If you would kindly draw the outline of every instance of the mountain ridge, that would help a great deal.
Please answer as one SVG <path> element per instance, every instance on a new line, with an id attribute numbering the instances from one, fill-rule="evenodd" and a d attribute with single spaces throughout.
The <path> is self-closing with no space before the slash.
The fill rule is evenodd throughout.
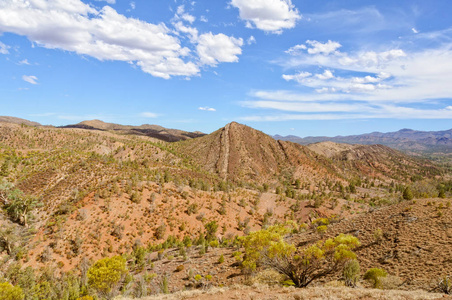
<path id="1" fill-rule="evenodd" d="M 332 137 L 322 136 L 308 136 L 303 138 L 292 135 L 284 136 L 278 135 L 274 135 L 273 138 L 283 140 L 290 141 L 304 145 L 320 142 L 329 141 L 338 143 L 359 144 L 367 145 L 372 144 L 380 144 L 406 152 L 415 153 L 424 153 L 439 152 L 452 153 L 452 129 L 437 131 L 421 131 L 404 128 L 398 131 L 382 133 L 378 131 L 374 132 L 356 135 L 348 135 L 344 136 L 340 135 Z"/>
<path id="2" fill-rule="evenodd" d="M 143 124 L 139 126 L 128 125 L 124 125 L 113 123 L 109 123 L 99 120 L 96 119 L 92 120 L 88 120 L 75 124 L 61 126 L 58 128 L 77 128 L 89 130 L 93 130 L 114 131 L 119 132 L 125 134 L 132 134 L 146 136 L 151 137 L 168 142 L 174 142 L 182 140 L 196 138 L 205 135 L 204 133 L 197 131 L 193 132 L 189 132 L 177 129 L 171 129 L 163 127 L 159 125 Z"/>

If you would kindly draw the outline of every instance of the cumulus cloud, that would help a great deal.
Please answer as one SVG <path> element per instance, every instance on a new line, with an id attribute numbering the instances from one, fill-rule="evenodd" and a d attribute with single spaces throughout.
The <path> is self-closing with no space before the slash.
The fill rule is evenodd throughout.
<path id="1" fill-rule="evenodd" d="M 22 79 L 25 81 L 29 83 L 34 85 L 38 84 L 38 78 L 36 76 L 30 75 L 24 75 L 23 74 Z"/>
<path id="2" fill-rule="evenodd" d="M 193 15 L 189 15 L 191 14 L 185 12 L 185 7 L 184 5 L 180 5 L 179 7 L 178 5 L 177 11 L 174 17 L 175 20 L 177 20 L 181 19 L 190 23 L 190 24 L 194 22 L 196 19 Z"/>
<path id="3" fill-rule="evenodd" d="M 99 10 L 79 0 L 59 1 L 47 1 L 6 0 L 0 2 L 0 32 L 9 32 L 25 36 L 36 45 L 51 49 L 60 49 L 95 58 L 102 61 L 107 60 L 124 61 L 135 65 L 153 76 L 167 79 L 173 76 L 183 76 L 188 77 L 198 75 L 200 71 L 200 65 L 206 64 L 214 66 L 221 62 L 234 62 L 238 60 L 237 56 L 241 53 L 242 40 L 229 37 L 222 34 L 205 36 L 199 41 L 199 45 L 183 46 L 178 37 L 163 23 L 155 24 L 124 16 L 108 5 Z M 177 26 L 178 31 L 188 35 L 197 43 L 197 29 L 181 24 Z M 193 22 L 196 18 L 185 12 L 184 7 L 180 6 L 177 10 L 177 16 L 180 22 Z M 0 53 L 7 53 L 7 47 L 0 43 Z M 200 58 L 193 55 L 193 50 L 201 54 Z"/>
<path id="4" fill-rule="evenodd" d="M 239 60 L 238 55 L 242 54 L 243 39 L 225 35 L 224 33 L 214 34 L 210 32 L 200 34 L 197 28 L 193 27 L 192 24 L 196 19 L 190 17 L 185 11 L 185 5 L 179 5 L 172 21 L 176 34 L 183 36 L 188 36 L 190 43 L 195 45 L 197 54 L 199 58 L 197 62 L 197 66 L 215 66 L 223 62 L 236 62 Z"/>
<path id="5" fill-rule="evenodd" d="M 316 77 L 321 80 L 326 80 L 334 78 L 334 76 L 332 72 L 330 71 L 332 70 L 325 70 L 324 73 L 320 74 L 316 74 Z"/>
<path id="6" fill-rule="evenodd" d="M 215 108 L 211 108 L 211 107 L 206 106 L 204 107 L 200 107 L 197 109 L 204 111 L 211 111 L 213 112 L 217 110 Z"/>
<path id="7" fill-rule="evenodd" d="M 249 45 L 257 43 L 256 42 L 256 40 L 254 36 L 250 36 L 247 40 L 247 44 Z"/>
<path id="8" fill-rule="evenodd" d="M 30 64 L 27 59 L 25 59 L 20 61 L 17 63 L 20 65 L 30 65 Z"/>
<path id="9" fill-rule="evenodd" d="M 287 53 L 292 55 L 296 55 L 300 54 L 301 50 L 305 50 L 307 49 L 306 45 L 302 44 L 298 44 L 300 45 L 296 45 L 292 47 L 285 51 Z"/>
<path id="10" fill-rule="evenodd" d="M 323 54 L 327 55 L 331 53 L 334 53 L 337 49 L 341 47 L 341 44 L 337 42 L 334 42 L 330 40 L 327 41 L 329 42 L 323 43 L 313 40 L 309 40 L 305 42 L 311 46 L 306 51 L 310 54 Z"/>
<path id="11" fill-rule="evenodd" d="M 8 50 L 10 47 L 1 42 L 0 43 L 0 54 L 9 54 L 9 51 Z"/>
<path id="12" fill-rule="evenodd" d="M 197 50 L 201 63 L 205 65 L 215 66 L 220 62 L 234 62 L 238 61 L 238 55 L 242 53 L 241 47 L 243 44 L 243 39 L 239 38 L 230 37 L 225 35 L 221 33 L 215 35 L 210 32 L 200 35 L 199 38 L 197 48 Z"/>
<path id="13" fill-rule="evenodd" d="M 300 72 L 296 74 L 283 74 L 281 77 L 287 81 L 294 81 L 301 85 L 315 89 L 315 92 L 320 93 L 335 93 L 340 92 L 347 93 L 349 98 L 354 98 L 349 94 L 353 92 L 360 93 L 371 92 L 380 89 L 390 88 L 390 85 L 381 83 L 391 77 L 390 74 L 382 72 L 373 76 L 368 75 L 360 77 L 355 76 L 351 77 L 342 77 L 340 76 L 336 77 L 331 70 L 326 70 L 322 73 L 314 74 L 307 72 Z"/>
<path id="14" fill-rule="evenodd" d="M 247 27 L 256 28 L 267 32 L 279 34 L 285 29 L 289 29 L 295 27 L 296 23 L 301 17 L 298 11 L 290 0 L 231 0 L 231 5 L 239 9 L 239 14 L 241 19 L 247 22 Z"/>

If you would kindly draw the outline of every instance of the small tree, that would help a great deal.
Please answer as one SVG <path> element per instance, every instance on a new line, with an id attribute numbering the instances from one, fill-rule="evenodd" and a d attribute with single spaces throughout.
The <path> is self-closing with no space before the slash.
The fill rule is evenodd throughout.
<path id="1" fill-rule="evenodd" d="M 376 268 L 372 268 L 365 272 L 363 279 L 367 280 L 370 282 L 371 282 L 374 288 L 380 288 L 381 286 L 381 278 L 387 276 L 387 272 L 383 269 Z"/>
<path id="2" fill-rule="evenodd" d="M 216 238 L 215 236 L 218 229 L 218 224 L 216 221 L 212 221 L 210 222 L 205 224 L 204 226 L 206 231 L 206 235 L 205 238 L 207 241 L 211 241 Z"/>
<path id="3" fill-rule="evenodd" d="M 412 192 L 409 186 L 408 186 L 404 189 L 403 194 L 403 199 L 408 200 L 412 200 L 414 197 Z"/>
<path id="4" fill-rule="evenodd" d="M 28 218 L 30 213 L 38 204 L 37 199 L 32 196 L 25 196 L 19 189 L 14 189 L 8 193 L 8 202 L 5 206 L 7 212 L 10 217 L 14 222 L 17 222 L 21 225 L 28 227 Z"/>
<path id="5" fill-rule="evenodd" d="M 93 266 L 88 269 L 88 282 L 89 286 L 93 288 L 105 297 L 110 298 L 113 294 L 114 289 L 116 288 L 121 280 L 127 272 L 126 265 L 126 260 L 121 256 L 117 256 L 110 258 L 104 258 L 97 261 Z"/>
<path id="6" fill-rule="evenodd" d="M 333 239 L 331 238 L 323 242 L 319 242 L 315 244 L 303 249 L 294 255 L 283 249 L 271 249 L 264 255 L 265 259 L 265 264 L 273 268 L 280 273 L 285 275 L 291 279 L 296 287 L 302 288 L 307 286 L 311 283 L 316 280 L 335 273 L 341 269 L 348 260 L 356 259 L 356 255 L 352 250 L 361 243 L 355 236 L 340 234 Z"/>
<path id="7" fill-rule="evenodd" d="M 17 234 L 16 230 L 14 226 L 5 226 L 2 228 L 0 228 L 0 249 L 3 249 L 2 248 L 6 250 L 8 255 L 12 255 L 14 247 L 17 240 L 18 232 Z"/>
<path id="8" fill-rule="evenodd" d="M 240 238 L 245 248 L 245 257 L 241 265 L 246 269 L 253 270 L 260 264 L 267 266 L 272 268 L 291 279 L 296 287 L 306 287 L 313 281 L 339 271 L 348 260 L 356 259 L 356 255 L 351 250 L 360 244 L 359 240 L 354 236 L 341 234 L 333 239 L 329 239 L 323 242 L 319 241 L 318 243 L 297 251 L 294 245 L 285 242 L 283 238 L 285 234 L 290 233 L 290 229 L 281 225 L 277 225 L 261 231 L 253 232 L 248 236 Z"/>

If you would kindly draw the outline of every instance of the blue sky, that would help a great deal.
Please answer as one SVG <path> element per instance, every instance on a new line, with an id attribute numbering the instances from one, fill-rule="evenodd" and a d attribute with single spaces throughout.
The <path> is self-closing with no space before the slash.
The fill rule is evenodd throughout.
<path id="1" fill-rule="evenodd" d="M 54 125 L 73 124 L 90 118 L 130 125 L 157 124 L 167 127 L 209 133 L 232 121 L 243 123 L 270 134 L 307 136 L 312 135 L 334 136 L 411 128 L 421 130 L 452 129 L 452 4 L 451 0 L 413 1 L 392 1 L 340 0 L 336 1 L 268 0 L 187 1 L 141 0 L 128 1 L 116 0 L 1 0 L 0 6 L 0 115 L 14 116 Z"/>

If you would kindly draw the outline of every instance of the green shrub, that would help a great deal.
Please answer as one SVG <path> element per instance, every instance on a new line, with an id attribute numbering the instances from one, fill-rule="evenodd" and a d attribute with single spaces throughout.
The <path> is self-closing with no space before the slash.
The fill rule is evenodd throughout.
<path id="1" fill-rule="evenodd" d="M 95 300 L 92 296 L 86 295 L 88 296 L 84 296 L 76 299 L 77 300 Z"/>
<path id="2" fill-rule="evenodd" d="M 18 286 L 14 286 L 9 283 L 5 282 L 6 283 L 0 283 L 0 299 L 5 300 L 20 300 L 24 299 L 25 296 L 23 290 Z"/>
<path id="3" fill-rule="evenodd" d="M 162 293 L 167 294 L 169 294 L 169 283 L 168 278 L 167 276 L 163 276 L 160 286 Z"/>
<path id="4" fill-rule="evenodd" d="M 218 260 L 219 265 L 220 264 L 224 262 L 225 261 L 224 256 L 225 255 L 221 254 Z"/>
<path id="5" fill-rule="evenodd" d="M 281 225 L 277 226 L 272 226 L 267 229 L 251 233 L 249 236 L 239 238 L 242 242 L 245 249 L 245 258 L 242 264 L 244 270 L 250 272 L 255 270 L 258 264 L 261 264 L 274 269 L 280 273 L 288 277 L 293 282 L 296 287 L 305 287 L 315 280 L 319 279 L 332 274 L 340 270 L 346 262 L 352 259 L 356 259 L 356 255 L 352 250 L 361 243 L 355 236 L 341 234 L 337 236 L 315 244 L 300 250 L 297 250 L 294 245 L 286 243 L 283 238 L 285 234 L 291 232 L 291 230 Z"/>
<path id="6" fill-rule="evenodd" d="M 194 278 L 196 281 L 200 281 L 202 278 L 203 277 L 199 274 L 198 274 L 194 276 Z"/>
<path id="7" fill-rule="evenodd" d="M 89 268 L 87 273 L 89 286 L 93 288 L 103 295 L 109 296 L 112 292 L 117 286 L 122 278 L 127 274 L 126 261 L 122 256 L 116 256 L 111 258 L 104 258 L 97 261 L 94 265 Z"/>
<path id="8" fill-rule="evenodd" d="M 367 280 L 370 282 L 371 282 L 374 288 L 381 288 L 381 278 L 387 276 L 387 272 L 383 269 L 376 268 L 372 268 L 365 272 L 363 279 Z"/>
<path id="9" fill-rule="evenodd" d="M 327 226 L 325 225 L 321 225 L 316 228 L 316 229 L 318 233 L 323 234 L 327 231 Z"/>
<path id="10" fill-rule="evenodd" d="M 414 196 L 410 188 L 411 187 L 406 187 L 404 191 L 403 192 L 403 199 L 407 200 L 411 200 L 415 197 Z"/>
<path id="11" fill-rule="evenodd" d="M 343 278 L 346 286 L 352 287 L 356 287 L 356 283 L 359 279 L 360 275 L 360 267 L 359 262 L 355 259 L 346 262 L 344 266 L 343 273 Z"/>
<path id="12" fill-rule="evenodd" d="M 383 232 L 381 228 L 378 228 L 374 231 L 373 236 L 376 244 L 377 243 L 381 243 L 383 236 Z"/>
<path id="13" fill-rule="evenodd" d="M 220 245 L 219 244 L 218 240 L 214 240 L 210 242 L 209 245 L 211 248 L 216 248 Z"/>

